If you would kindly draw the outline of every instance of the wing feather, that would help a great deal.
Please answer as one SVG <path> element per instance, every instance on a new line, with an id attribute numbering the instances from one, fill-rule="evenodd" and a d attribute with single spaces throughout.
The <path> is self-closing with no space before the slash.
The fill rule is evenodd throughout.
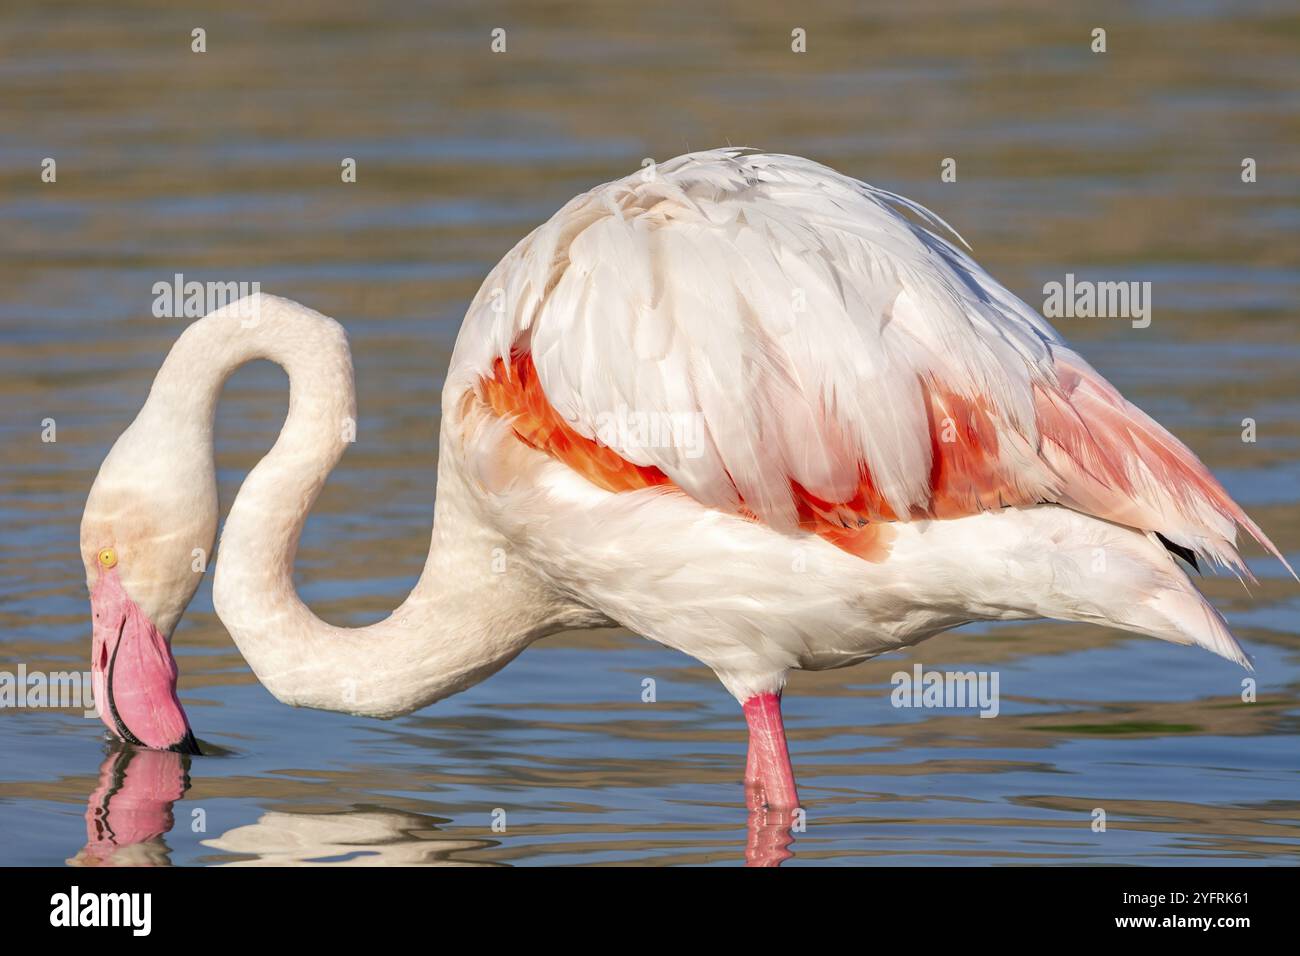
<path id="1" fill-rule="evenodd" d="M 1235 546 L 1238 525 L 1282 557 L 1187 447 L 1129 403 L 1063 343 L 1051 326 L 939 233 L 952 228 L 918 204 L 796 157 L 729 149 L 686 155 L 580 195 L 518 245 L 489 276 L 467 315 L 452 364 L 451 396 L 473 393 L 514 422 L 517 435 L 613 489 L 669 483 L 709 507 L 741 512 L 783 531 L 812 528 L 865 556 L 880 539 L 866 526 L 1051 502 L 1165 537 L 1221 564 L 1246 572 Z"/>

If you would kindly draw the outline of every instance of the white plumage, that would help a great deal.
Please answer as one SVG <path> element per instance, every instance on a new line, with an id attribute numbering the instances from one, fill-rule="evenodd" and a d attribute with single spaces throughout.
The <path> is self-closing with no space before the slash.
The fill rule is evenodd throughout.
<path id="1" fill-rule="evenodd" d="M 900 207 L 934 220 L 920 207 L 801 158 L 722 150 L 685 156 L 659 166 L 649 181 L 639 172 L 576 198 L 514 249 L 494 270 L 467 314 L 452 368 L 466 387 L 520 345 L 530 350 L 547 396 L 563 418 L 590 439 L 599 414 L 621 407 L 704 417 L 710 441 L 704 457 L 687 461 L 674 448 L 615 448 L 628 461 L 660 467 L 685 491 L 712 507 L 735 508 L 739 495 L 767 522 L 782 529 L 794 526 L 789 478 L 829 501 L 852 494 L 858 461 L 865 461 L 889 504 L 901 515 L 927 499 L 930 450 L 919 376 L 932 376 L 966 395 L 987 395 L 1010 425 L 1035 433 L 1030 382 L 1054 379 L 1049 347 L 1057 338 L 1045 323 L 955 247 L 899 214 Z"/>
<path id="2" fill-rule="evenodd" d="M 209 426 L 220 383 L 240 363 L 263 356 L 288 369 L 294 397 L 281 439 L 245 483 L 226 523 L 214 593 L 218 611 L 261 680 L 288 702 L 392 717 L 481 681 L 536 639 L 561 629 L 618 623 L 705 662 L 744 706 L 751 728 L 750 783 L 763 803 L 790 807 L 796 798 L 777 710 L 770 705 L 792 669 L 844 666 L 971 621 L 1047 617 L 1109 625 L 1207 649 L 1245 664 L 1246 656 L 1156 536 L 1243 571 L 1234 543 L 1239 523 L 1278 554 L 1188 449 L 1117 394 L 1034 312 L 934 230 L 947 228 L 922 207 L 801 158 L 726 149 L 687 155 L 580 195 L 515 247 L 490 274 L 467 312 L 444 389 L 437 511 L 429 562 L 411 597 L 386 621 L 354 631 L 323 624 L 293 593 L 292 558 L 304 516 L 345 445 L 338 427 L 353 411 L 350 357 L 339 325 L 292 302 L 262 296 L 260 325 L 249 332 L 225 309 L 197 322 L 173 348 L 142 414 L 100 472 L 82 531 L 92 587 L 97 548 L 119 547 L 124 588 L 167 633 L 192 592 L 158 595 L 156 568 L 210 544 L 216 509 Z M 656 441 L 604 425 L 619 415 L 692 426 Z M 172 530 L 165 545 L 140 535 L 161 523 Z M 168 472 L 207 475 L 178 491 Z"/>
<path id="3" fill-rule="evenodd" d="M 735 511 L 742 503 L 768 525 L 785 532 L 798 524 L 791 481 L 827 503 L 850 500 L 864 470 L 887 512 L 867 515 L 902 520 L 931 510 L 933 450 L 928 388 L 981 406 L 996 435 L 996 500 L 980 500 L 982 508 L 1053 501 L 1152 532 L 1242 571 L 1234 546 L 1237 520 L 1261 537 L 1186 448 L 1126 403 L 1034 312 L 948 241 L 926 228 L 943 222 L 915 204 L 804 159 L 727 149 L 687 155 L 580 195 L 511 251 L 490 275 L 468 312 L 453 361 L 450 396 L 474 389 L 496 361 L 527 351 L 549 403 L 576 433 L 594 440 L 600 417 L 622 408 L 681 419 L 699 415 L 704 433 L 703 454 L 687 456 L 679 446 L 610 445 L 624 460 L 662 470 L 675 485 L 706 506 Z M 1102 438 L 1114 415 L 1087 412 L 1117 404 L 1122 434 Z M 1038 425 L 1046 410 L 1059 431 L 1044 437 Z"/>

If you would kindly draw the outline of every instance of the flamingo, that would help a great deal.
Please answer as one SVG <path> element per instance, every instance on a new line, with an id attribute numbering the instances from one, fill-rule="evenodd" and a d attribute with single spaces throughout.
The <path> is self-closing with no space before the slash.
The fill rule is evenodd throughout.
<path id="1" fill-rule="evenodd" d="M 1046 619 L 1092 623 L 1200 647 L 1249 667 L 1245 653 L 1178 563 L 1203 561 L 1251 577 L 1236 545 L 1239 526 L 1281 562 L 1286 559 L 1184 444 L 1120 395 L 1039 315 L 972 261 L 956 232 L 922 206 L 803 158 L 730 148 L 688 154 L 580 194 L 520 242 L 493 269 L 468 308 L 444 382 L 432 543 L 419 583 L 386 620 L 350 629 L 320 621 L 298 596 L 291 576 L 303 520 L 356 430 L 353 374 L 347 336 L 339 323 L 300 304 L 263 293 L 217 309 L 184 330 L 161 367 L 140 413 L 112 447 L 90 490 L 80 537 L 93 613 L 92 672 L 108 729 L 134 745 L 193 754 L 199 748 L 177 695 L 171 635 L 198 585 L 218 527 L 211 424 L 221 388 L 230 373 L 254 358 L 278 362 L 291 380 L 288 416 L 273 448 L 249 473 L 227 515 L 212 583 L 214 608 L 258 679 L 286 704 L 390 719 L 482 682 L 538 639 L 563 630 L 620 625 L 707 664 L 740 705 L 750 732 L 744 791 L 751 809 L 786 813 L 800 806 L 780 709 L 790 671 L 849 666 L 972 621 Z"/>

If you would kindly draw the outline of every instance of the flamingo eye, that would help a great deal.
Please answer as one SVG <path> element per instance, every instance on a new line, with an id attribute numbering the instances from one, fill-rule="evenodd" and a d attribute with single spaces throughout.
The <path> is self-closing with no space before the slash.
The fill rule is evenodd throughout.
<path id="1" fill-rule="evenodd" d="M 109 569 L 115 566 L 118 560 L 116 551 L 112 548 L 105 548 L 98 552 L 98 560 L 100 565 L 105 569 Z"/>

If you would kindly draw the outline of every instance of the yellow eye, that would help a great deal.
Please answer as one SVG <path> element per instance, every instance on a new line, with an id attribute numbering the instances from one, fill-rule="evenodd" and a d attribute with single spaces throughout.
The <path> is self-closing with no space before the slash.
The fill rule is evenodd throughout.
<path id="1" fill-rule="evenodd" d="M 98 554 L 98 560 L 101 566 L 107 569 L 114 567 L 118 561 L 116 551 L 112 548 L 104 548 Z"/>

